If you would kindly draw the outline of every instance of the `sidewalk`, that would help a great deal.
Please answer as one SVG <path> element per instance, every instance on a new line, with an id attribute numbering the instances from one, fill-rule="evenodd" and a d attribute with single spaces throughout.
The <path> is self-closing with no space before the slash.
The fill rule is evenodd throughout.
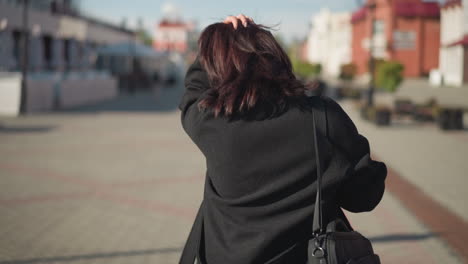
<path id="1" fill-rule="evenodd" d="M 427 217 L 438 217 L 444 221 L 448 221 L 449 214 L 454 214 L 454 218 L 459 218 L 465 228 L 468 217 L 468 208 L 466 204 L 467 195 L 465 189 L 468 182 L 466 175 L 468 168 L 468 133 L 464 131 L 445 132 L 440 130 L 433 124 L 420 125 L 413 123 L 394 122 L 391 127 L 378 127 L 360 118 L 358 111 L 350 101 L 339 102 L 356 125 L 360 133 L 368 138 L 371 146 L 371 150 L 375 158 L 382 160 L 396 173 L 410 184 L 421 190 L 422 195 L 426 195 L 434 203 L 442 206 L 441 210 L 449 209 L 446 217 L 439 212 L 427 212 L 428 208 L 412 207 L 419 212 L 412 211 L 411 214 L 419 216 L 423 214 Z M 467 232 L 460 226 L 445 226 L 438 224 L 444 230 L 433 230 L 428 232 Z M 397 197 L 401 199 L 418 199 L 410 194 L 402 194 L 406 197 Z M 389 215 L 386 222 L 392 224 L 394 218 Z M 441 263 L 451 263 L 453 262 L 441 261 Z M 401 194 L 397 192 L 389 195 Z M 447 234 L 443 234 L 444 240 Z"/>
<path id="2" fill-rule="evenodd" d="M 354 228 L 371 240 L 374 250 L 380 257 L 382 264 L 438 264 L 442 263 L 447 264 L 454 264 L 463 263 L 447 245 L 439 238 L 439 234 L 428 229 L 417 220 L 412 214 L 404 208 L 398 199 L 387 190 L 380 204 L 371 213 L 360 213 L 356 214 L 345 212 Z"/>
<path id="3" fill-rule="evenodd" d="M 167 264 L 177 263 L 202 197 L 206 163 L 202 155 L 182 129 L 180 122 L 180 112 L 175 108 L 180 90 L 162 89 L 157 100 L 140 94 L 68 112 L 35 115 L 18 118 L 0 118 L 0 218 L 0 264 L 70 263 L 87 264 L 144 264 L 148 263 Z M 441 239 L 440 234 L 428 229 L 387 189 L 381 204 L 372 213 L 348 214 L 355 228 L 371 238 L 383 264 L 418 263 L 461 263 Z M 380 133 L 387 133 L 385 129 L 377 132 L 375 126 L 360 122 L 350 104 L 344 103 L 360 131 L 369 138 L 374 153 L 392 167 L 397 165 L 380 143 Z M 399 126 L 392 129 L 414 130 L 419 128 Z M 397 148 L 398 144 L 385 144 L 386 149 Z"/>
<path id="4" fill-rule="evenodd" d="M 378 127 L 371 123 L 362 120 L 351 102 L 345 101 L 340 103 L 356 125 L 360 133 L 369 139 L 372 153 L 389 164 L 397 172 L 419 187 L 437 201 L 444 205 L 468 222 L 468 206 L 466 206 L 468 177 L 467 178 L 468 166 L 468 131 L 443 131 L 433 124 L 427 124 L 407 123 L 395 121 L 390 127 Z"/>

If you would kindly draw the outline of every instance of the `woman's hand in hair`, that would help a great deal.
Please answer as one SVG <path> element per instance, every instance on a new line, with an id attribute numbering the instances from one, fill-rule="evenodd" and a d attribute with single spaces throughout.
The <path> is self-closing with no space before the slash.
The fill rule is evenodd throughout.
<path id="1" fill-rule="evenodd" d="M 249 17 L 242 14 L 237 15 L 239 16 L 230 16 L 226 17 L 223 23 L 227 24 L 231 23 L 236 30 L 237 28 L 239 19 L 241 21 L 243 26 L 246 27 L 250 23 L 254 23 L 253 19 Z"/>

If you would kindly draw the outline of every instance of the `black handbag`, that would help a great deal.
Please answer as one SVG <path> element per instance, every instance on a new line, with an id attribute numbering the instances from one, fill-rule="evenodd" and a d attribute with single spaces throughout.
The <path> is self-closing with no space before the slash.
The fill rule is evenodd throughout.
<path id="1" fill-rule="evenodd" d="M 316 123 L 314 111 L 312 111 L 314 135 L 314 140 L 317 168 L 317 191 L 314 209 L 313 228 L 313 235 L 308 244 L 308 260 L 307 264 L 380 264 L 379 256 L 374 253 L 371 243 L 368 239 L 356 231 L 352 230 L 340 219 L 330 222 L 325 230 L 322 222 L 321 187 L 322 179 L 320 161 L 318 147 Z"/>

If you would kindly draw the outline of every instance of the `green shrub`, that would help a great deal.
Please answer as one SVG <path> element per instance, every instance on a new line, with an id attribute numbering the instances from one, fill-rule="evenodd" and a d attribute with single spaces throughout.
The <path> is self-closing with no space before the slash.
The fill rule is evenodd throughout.
<path id="1" fill-rule="evenodd" d="M 381 62 L 376 65 L 376 86 L 381 89 L 391 92 L 394 92 L 403 80 L 403 74 L 404 66 L 400 63 L 396 61 L 384 61 L 386 62 Z"/>
<path id="2" fill-rule="evenodd" d="M 311 78 L 315 77 L 320 74 L 322 69 L 321 64 L 313 64 L 296 60 L 294 61 L 293 62 L 293 69 L 296 75 L 297 75 L 302 78 Z"/>

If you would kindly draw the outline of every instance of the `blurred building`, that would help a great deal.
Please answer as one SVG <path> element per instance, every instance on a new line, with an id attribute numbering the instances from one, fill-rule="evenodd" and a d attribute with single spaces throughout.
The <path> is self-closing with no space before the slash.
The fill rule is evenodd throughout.
<path id="1" fill-rule="evenodd" d="M 322 64 L 322 70 L 323 74 L 335 77 L 339 77 L 341 65 L 346 64 L 351 62 L 351 25 L 350 23 L 351 13 L 346 12 L 338 13 L 333 13 L 326 9 L 322 9 L 319 13 L 312 18 L 312 27 L 309 33 L 307 43 L 307 58 L 309 62 Z"/>
<path id="2" fill-rule="evenodd" d="M 79 13 L 77 1 L 67 0 L 31 0 L 28 13 L 30 38 L 29 65 L 31 71 L 55 71 L 79 69 L 89 67 L 92 62 L 92 51 L 103 45 L 122 42 L 127 42 L 135 38 L 134 32 L 97 20 L 82 16 Z M 22 6 L 24 1 L 18 0 L 0 0 L 0 20 L 2 25 L 0 35 L 1 42 L 0 55 L 0 70 L 7 71 L 19 70 L 22 54 L 22 41 L 25 31 L 22 24 L 23 10 Z"/>
<path id="3" fill-rule="evenodd" d="M 154 48 L 159 51 L 172 51 L 180 53 L 185 53 L 190 50 L 192 50 L 193 39 L 193 35 L 195 27 L 195 22 L 186 22 L 182 17 L 180 9 L 175 5 L 171 3 L 165 3 L 162 8 L 162 20 L 156 25 L 153 43 Z"/>
<path id="4" fill-rule="evenodd" d="M 22 111 L 26 112 L 49 111 L 54 109 L 70 107 L 108 99 L 114 97 L 118 92 L 117 79 L 106 71 L 98 71 L 94 68 L 98 50 L 101 46 L 124 42 L 133 42 L 135 38 L 135 32 L 96 19 L 85 16 L 80 13 L 78 0 L 29 0 L 25 14 L 24 9 L 26 0 L 0 0 L 0 88 L 0 114 L 17 115 Z M 28 60 L 27 75 L 21 75 L 23 58 L 27 55 Z M 24 39 L 28 39 L 28 52 L 24 52 Z M 23 19 L 26 14 L 28 25 L 23 25 Z"/>
<path id="5" fill-rule="evenodd" d="M 429 74 L 430 70 L 437 67 L 439 62 L 440 34 L 440 8 L 438 2 L 425 2 L 421 0 L 367 0 L 365 6 L 353 13 L 351 20 L 352 28 L 352 62 L 357 65 L 358 74 L 368 73 L 369 51 L 372 27 L 374 32 L 374 36 L 372 40 L 373 46 L 373 57 L 377 59 L 394 60 L 398 61 L 405 66 L 404 76 L 409 77 L 414 77 L 425 76 Z M 374 19 L 373 26 L 371 23 L 373 15 Z M 371 8 L 373 3 L 375 3 L 375 8 Z"/>
<path id="6" fill-rule="evenodd" d="M 468 0 L 450 0 L 443 5 L 441 11 L 441 40 L 439 71 L 441 75 L 441 83 L 454 86 L 460 86 L 464 83 L 468 83 Z"/>
<path id="7" fill-rule="evenodd" d="M 164 19 L 156 26 L 153 46 L 156 50 L 161 51 L 175 51 L 183 53 L 187 51 L 188 43 L 188 34 L 190 29 L 189 25 L 181 21 L 173 21 Z"/>

